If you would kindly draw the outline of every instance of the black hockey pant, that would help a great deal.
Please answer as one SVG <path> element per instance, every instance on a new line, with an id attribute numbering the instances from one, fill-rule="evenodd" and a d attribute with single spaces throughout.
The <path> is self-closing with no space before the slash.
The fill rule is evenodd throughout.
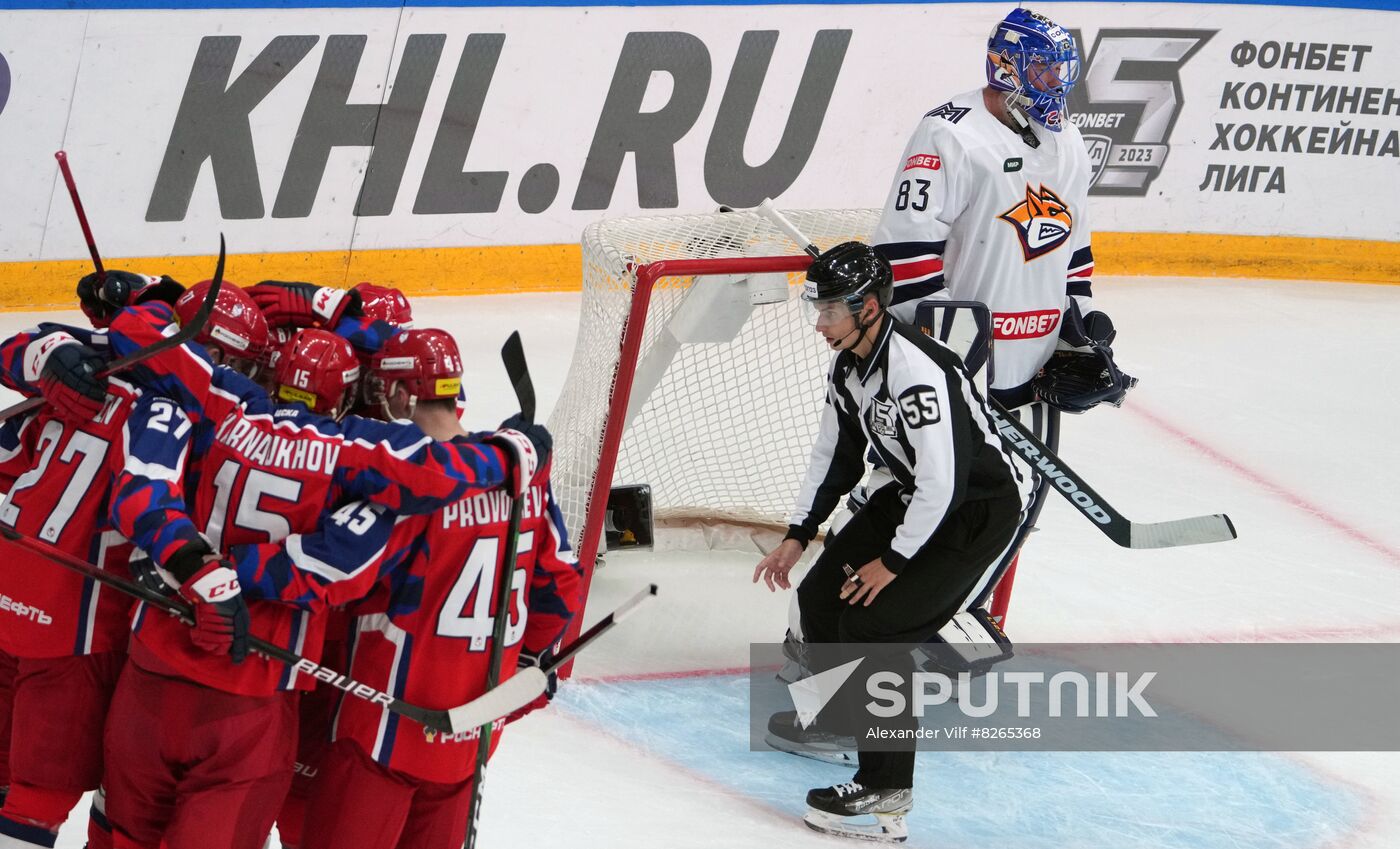
<path id="1" fill-rule="evenodd" d="M 945 519 L 936 534 L 869 606 L 849 604 L 839 597 L 845 579 L 844 563 L 856 570 L 885 553 L 907 510 L 898 485 L 888 485 L 873 494 L 865 506 L 831 539 L 797 589 L 804 637 L 811 643 L 921 643 L 928 640 L 959 611 L 963 600 L 1011 542 L 1020 520 L 1020 506 L 1016 498 L 965 503 Z M 911 741 L 907 751 L 859 751 L 860 768 L 854 780 L 869 787 L 888 789 L 912 787 L 915 751 Z M 914 727 L 917 721 L 911 716 L 907 726 Z"/>

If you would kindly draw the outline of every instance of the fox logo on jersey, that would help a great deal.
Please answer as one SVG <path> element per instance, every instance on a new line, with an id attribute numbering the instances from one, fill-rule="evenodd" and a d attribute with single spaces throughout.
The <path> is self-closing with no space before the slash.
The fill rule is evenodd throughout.
<path id="1" fill-rule="evenodd" d="M 1003 213 L 998 217 L 1016 227 L 1023 249 L 1024 259 L 1028 262 L 1054 250 L 1067 241 L 1072 229 L 1072 217 L 1065 203 L 1050 189 L 1041 184 L 1038 193 L 1027 184 L 1025 200 Z"/>

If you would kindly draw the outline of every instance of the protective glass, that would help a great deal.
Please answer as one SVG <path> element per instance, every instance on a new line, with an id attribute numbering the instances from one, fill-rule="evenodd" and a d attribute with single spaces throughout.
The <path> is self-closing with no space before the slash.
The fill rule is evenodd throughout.
<path id="1" fill-rule="evenodd" d="M 814 301 L 803 299 L 804 314 L 810 326 L 830 326 L 856 314 L 858 310 L 844 300 L 832 300 Z"/>

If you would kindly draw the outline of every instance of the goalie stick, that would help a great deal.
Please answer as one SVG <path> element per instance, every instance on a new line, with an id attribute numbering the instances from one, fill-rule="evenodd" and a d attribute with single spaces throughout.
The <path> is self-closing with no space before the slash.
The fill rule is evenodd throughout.
<path id="1" fill-rule="evenodd" d="M 1231 520 L 1225 514 L 1213 514 L 1155 523 L 1132 522 L 1117 511 L 1056 455 L 1033 435 L 995 399 L 988 399 L 989 410 L 998 433 L 1005 445 L 1021 457 L 1039 474 L 1047 478 L 1057 491 L 1117 545 L 1137 549 L 1160 548 L 1228 541 L 1238 537 Z M 821 252 L 769 200 L 765 199 L 756 209 L 815 259 Z"/>
<path id="2" fill-rule="evenodd" d="M 223 275 L 225 264 L 225 240 L 221 233 L 219 254 L 214 275 L 209 289 L 194 317 L 174 333 L 126 356 L 113 361 L 102 371 L 98 373 L 97 377 L 107 377 L 120 372 L 161 352 L 189 341 L 202 329 L 213 309 L 223 282 Z M 35 409 L 44 403 L 43 396 L 34 396 L 0 410 L 0 422 Z"/>
<path id="3" fill-rule="evenodd" d="M 1135 522 L 1122 515 L 1028 430 L 998 402 L 991 398 L 989 404 L 994 426 L 1005 445 L 1021 457 L 1042 476 L 1083 515 L 1092 521 L 1115 543 L 1124 547 L 1138 549 L 1160 548 L 1228 541 L 1238 537 L 1231 520 L 1224 514 L 1212 514 L 1154 523 Z"/>
<path id="4" fill-rule="evenodd" d="M 497 576 L 495 600 L 496 608 L 488 664 L 486 685 L 488 694 L 499 686 L 505 649 L 504 641 L 509 621 L 514 570 L 526 492 L 531 482 L 524 477 L 524 463 L 517 461 L 515 465 L 516 479 L 500 572 Z M 535 396 L 519 333 L 511 332 L 502 349 L 502 360 L 517 397 L 522 419 L 532 423 L 535 415 Z M 480 726 L 476 757 L 467 813 L 467 831 L 464 847 L 470 849 L 476 845 L 480 811 L 494 722 L 487 721 Z M 541 672 L 538 676 L 547 683 L 547 675 Z"/>

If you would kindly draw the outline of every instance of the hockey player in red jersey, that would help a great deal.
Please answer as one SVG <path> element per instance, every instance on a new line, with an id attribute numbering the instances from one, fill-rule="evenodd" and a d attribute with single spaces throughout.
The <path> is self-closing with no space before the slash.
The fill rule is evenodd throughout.
<path id="1" fill-rule="evenodd" d="M 11 767 L 13 788 L 0 812 L 0 846 L 53 846 L 57 831 L 84 792 L 97 789 L 103 772 L 102 730 L 113 688 L 125 660 L 132 600 L 94 581 L 62 570 L 21 548 L 0 544 L 0 590 L 12 615 L 0 616 L 0 648 L 16 659 Z M 149 529 L 145 539 L 153 548 L 175 549 L 182 545 L 178 483 L 182 470 L 180 456 L 166 452 L 160 433 L 190 427 L 177 406 L 167 399 L 147 395 L 116 379 L 94 398 L 82 396 L 98 408 L 85 418 L 66 417 L 52 404 L 31 418 L 7 422 L 0 459 L 0 476 L 13 481 L 0 511 L 0 522 L 28 536 L 38 538 L 102 568 L 124 575 L 132 547 L 115 529 L 108 510 L 120 499 L 128 524 Z M 36 346 L 28 365 L 43 378 L 79 342 L 55 333 Z M 89 845 L 95 849 L 113 845 L 96 801 L 87 830 Z M 216 624 L 205 614 L 202 618 L 206 628 Z M 115 490 L 124 469 L 132 470 Z"/>
<path id="2" fill-rule="evenodd" d="M 201 331 L 194 337 L 208 352 L 214 363 L 226 365 L 254 380 L 267 368 L 272 348 L 268 322 L 257 305 L 246 292 L 226 279 L 221 286 L 214 310 Z M 187 323 L 199 309 L 213 281 L 205 280 L 188 289 L 175 303 L 176 316 L 182 324 Z"/>
<path id="3" fill-rule="evenodd" d="M 349 504 L 327 519 L 315 534 L 297 535 L 278 545 L 236 547 L 230 552 L 248 597 L 275 598 L 310 609 L 356 599 L 350 676 L 420 705 L 457 705 L 483 693 L 494 611 L 490 610 L 510 512 L 508 492 L 493 491 L 448 505 L 432 515 L 396 517 L 365 504 Z M 445 849 L 462 845 L 477 734 L 443 736 L 356 699 L 343 699 L 333 727 L 334 740 L 312 788 L 302 846 L 306 849 L 353 846 L 365 849 Z M 559 511 L 550 494 L 546 462 L 529 479 L 517 555 L 508 571 L 515 590 L 506 641 L 505 666 L 513 668 L 519 655 L 540 656 L 558 639 L 579 607 L 579 580 Z M 455 403 L 462 368 L 455 343 L 441 330 L 401 333 L 376 358 L 369 377 L 377 399 L 391 418 L 408 417 L 439 441 L 469 439 L 456 418 Z M 367 549 L 381 552 L 372 568 L 359 568 L 348 552 Z"/>
<path id="4" fill-rule="evenodd" d="M 16 673 L 17 659 L 0 650 L 0 807 L 2 807 L 10 785 L 9 766 L 9 754 L 12 723 L 13 691 L 14 678 Z"/>
<path id="5" fill-rule="evenodd" d="M 108 814 L 120 847 L 254 847 L 261 845 L 291 781 L 296 739 L 296 707 L 288 691 L 313 685 L 287 667 L 253 655 L 238 666 L 192 642 L 184 627 L 139 605 L 133 621 L 132 659 L 113 701 L 108 731 Z M 212 433 L 191 498 L 193 512 L 213 548 L 283 539 L 293 531 L 313 529 L 323 512 L 348 499 L 365 498 L 403 512 L 424 511 L 500 484 L 505 476 L 503 449 L 492 441 L 527 438 L 520 434 L 494 434 L 449 445 L 432 441 L 413 425 L 318 417 L 298 401 L 271 414 L 247 413 L 214 394 L 207 396 L 196 429 Z M 324 619 L 280 605 L 253 604 L 251 632 L 314 660 L 318 657 Z M 208 389 L 210 367 L 179 348 L 155 358 L 149 370 L 162 371 L 195 398 Z M 344 344 L 335 336 L 308 329 L 300 335 L 337 344 L 307 346 L 325 354 Z M 228 412 L 217 421 L 209 414 L 221 406 Z M 345 369 L 345 359 L 331 360 L 331 367 Z M 224 717 L 220 722 L 196 721 L 207 716 Z M 124 329 L 120 315 L 112 330 Z"/>
<path id="6" fill-rule="evenodd" d="M 362 372 L 367 370 L 370 358 L 399 330 L 413 328 L 412 307 L 401 291 L 364 281 L 347 291 L 305 283 L 267 280 L 252 287 L 247 292 L 264 311 L 275 331 L 290 334 L 289 328 L 318 327 L 331 330 L 351 341 L 359 357 Z M 376 418 L 380 412 L 367 403 L 361 394 L 353 408 L 354 414 Z M 465 406 L 459 398 L 459 414 Z"/>
<path id="7" fill-rule="evenodd" d="M 351 344 L 343 337 L 325 330 L 308 328 L 297 332 L 275 357 L 274 387 L 280 401 L 301 403 L 313 412 L 339 419 L 359 397 L 359 359 Z M 302 694 L 300 699 L 296 758 L 290 789 L 275 820 L 283 849 L 300 847 L 306 802 L 314 778 L 318 774 L 339 692 L 333 687 L 320 686 Z M 342 608 L 330 608 L 325 611 L 324 640 L 320 661 L 321 666 L 343 672 L 347 671 L 346 635 L 350 621 Z"/>

